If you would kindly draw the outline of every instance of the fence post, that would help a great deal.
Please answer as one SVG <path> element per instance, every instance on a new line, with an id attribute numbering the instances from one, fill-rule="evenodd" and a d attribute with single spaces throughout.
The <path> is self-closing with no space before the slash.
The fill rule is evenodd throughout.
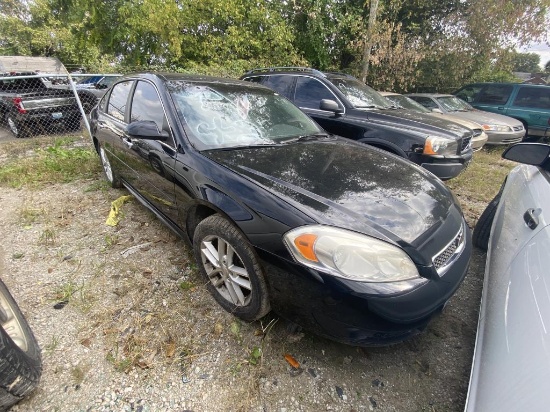
<path id="1" fill-rule="evenodd" d="M 74 95 L 81 114 L 84 121 L 85 127 L 88 132 L 89 137 L 92 138 L 90 127 L 87 116 L 84 110 L 80 100 L 80 96 L 79 96 L 77 91 L 76 86 L 70 74 L 68 74 L 68 80 Z"/>

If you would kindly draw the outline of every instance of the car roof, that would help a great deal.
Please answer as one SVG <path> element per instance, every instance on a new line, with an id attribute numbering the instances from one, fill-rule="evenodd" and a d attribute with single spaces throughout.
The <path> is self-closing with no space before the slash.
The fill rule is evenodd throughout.
<path id="1" fill-rule="evenodd" d="M 256 68 L 251 70 L 247 72 L 244 76 L 248 76 L 256 74 L 263 74 L 261 75 L 270 74 L 308 74 L 320 78 L 325 78 L 330 80 L 335 79 L 356 79 L 356 78 L 348 74 L 340 72 L 323 72 L 319 70 L 307 67 L 301 67 L 298 66 L 294 67 L 278 67 Z"/>
<path id="2" fill-rule="evenodd" d="M 383 96 L 401 96 L 402 94 L 397 93 L 393 92 L 381 91 L 378 92 Z"/>
<path id="3" fill-rule="evenodd" d="M 258 84 L 235 79 L 218 77 L 196 74 L 187 74 L 164 72 L 141 72 L 137 73 L 133 73 L 123 76 L 123 78 L 132 79 L 138 78 L 151 80 L 158 79 L 164 81 L 178 81 L 193 82 L 211 84 L 215 83 L 222 84 L 226 84 L 242 86 L 249 88 L 254 88 L 272 90 L 270 89 Z"/>
<path id="4" fill-rule="evenodd" d="M 433 93 L 409 93 L 411 94 L 407 94 L 407 96 L 421 96 L 437 98 L 440 97 L 453 97 L 455 96 L 451 94 Z"/>

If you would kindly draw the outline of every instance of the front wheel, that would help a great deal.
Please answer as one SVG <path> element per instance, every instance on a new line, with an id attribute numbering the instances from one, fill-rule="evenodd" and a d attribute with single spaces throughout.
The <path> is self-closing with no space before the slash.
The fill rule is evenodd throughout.
<path id="1" fill-rule="evenodd" d="M 482 213 L 475 226 L 473 233 L 472 238 L 474 245 L 483 250 L 487 252 L 489 241 L 491 228 L 496 212 L 501 197 L 502 189 L 490 202 Z"/>
<path id="2" fill-rule="evenodd" d="M 215 299 L 225 310 L 246 321 L 254 321 L 266 315 L 270 310 L 270 306 L 267 287 L 262 268 L 252 246 L 248 241 L 233 224 L 221 216 L 217 214 L 209 217 L 200 222 L 195 231 L 193 238 L 194 253 L 202 274 L 207 282 L 208 289 Z"/>
<path id="3" fill-rule="evenodd" d="M 5 410 L 20 400 L 36 387 L 40 379 L 42 368 L 40 350 L 37 342 L 25 318 L 4 283 L 0 279 L 0 372 L 0 410 Z"/>

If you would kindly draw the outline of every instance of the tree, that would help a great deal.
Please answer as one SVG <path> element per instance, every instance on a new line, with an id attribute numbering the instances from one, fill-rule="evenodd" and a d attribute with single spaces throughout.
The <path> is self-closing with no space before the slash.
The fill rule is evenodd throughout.
<path id="1" fill-rule="evenodd" d="M 524 72 L 531 73 L 540 72 L 540 56 L 535 53 L 521 53 L 513 52 L 511 58 L 512 62 L 511 63 L 512 71 L 517 72 Z"/>

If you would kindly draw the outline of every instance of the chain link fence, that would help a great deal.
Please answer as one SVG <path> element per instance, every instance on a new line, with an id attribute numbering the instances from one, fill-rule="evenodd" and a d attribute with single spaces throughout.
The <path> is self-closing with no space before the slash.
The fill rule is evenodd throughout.
<path id="1" fill-rule="evenodd" d="M 87 116 L 119 75 L 109 74 L 84 74 L 66 75 L 41 73 L 41 75 L 21 73 L 0 73 L 0 126 L 16 138 L 32 137 L 42 135 L 56 135 L 80 132 L 89 135 L 89 125 Z"/>

